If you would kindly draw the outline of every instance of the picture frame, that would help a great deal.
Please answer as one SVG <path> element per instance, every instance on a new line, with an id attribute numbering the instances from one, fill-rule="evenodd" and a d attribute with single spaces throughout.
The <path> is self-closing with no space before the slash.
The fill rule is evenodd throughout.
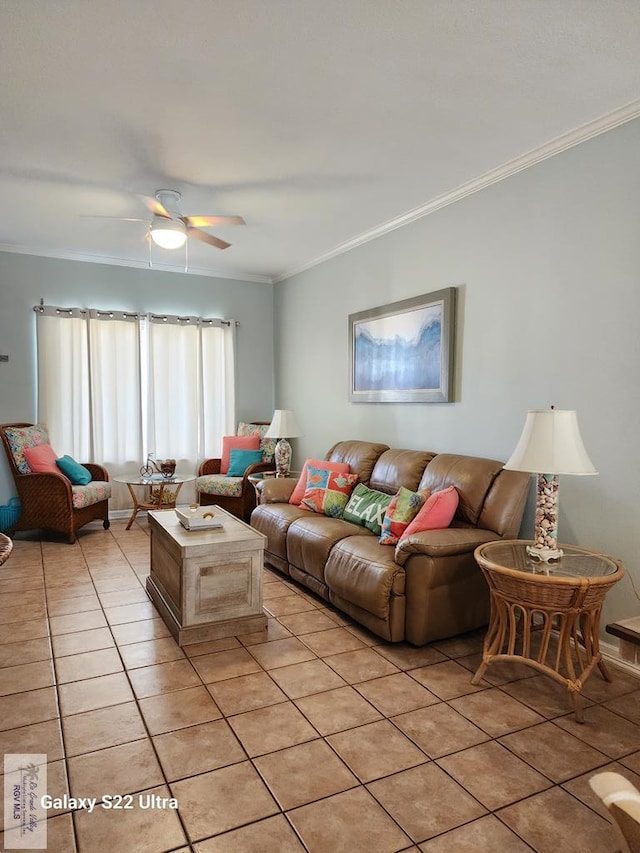
<path id="1" fill-rule="evenodd" d="M 349 399 L 353 402 L 412 402 L 435 403 L 449 402 L 453 400 L 456 288 L 450 287 L 426 294 L 349 315 L 349 368 L 350 374 Z"/>

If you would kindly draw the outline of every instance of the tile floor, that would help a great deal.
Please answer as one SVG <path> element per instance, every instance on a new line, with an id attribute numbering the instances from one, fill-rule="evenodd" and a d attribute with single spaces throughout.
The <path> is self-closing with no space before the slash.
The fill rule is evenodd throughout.
<path id="1" fill-rule="evenodd" d="M 385 644 L 306 591 L 265 570 L 264 605 L 271 615 L 267 632 L 178 648 L 143 589 L 150 555 L 145 518 L 128 533 L 120 521 L 104 532 L 100 525 L 85 527 L 77 544 L 19 539 L 0 574 L 0 751 L 47 753 L 50 795 L 101 798 L 104 794 L 134 795 L 131 810 L 61 809 L 48 813 L 48 850 L 58 853 L 159 853 L 163 851 L 294 853 L 441 851 L 615 851 L 614 834 L 587 782 L 595 770 L 615 769 L 640 785 L 640 682 L 620 669 L 610 685 L 596 673 L 586 686 L 586 724 L 575 723 L 562 688 L 525 667 L 492 668 L 481 686 L 469 684 L 481 650 L 482 633 L 442 641 L 423 648 Z M 178 800 L 179 808 L 141 808 L 155 797 Z"/>

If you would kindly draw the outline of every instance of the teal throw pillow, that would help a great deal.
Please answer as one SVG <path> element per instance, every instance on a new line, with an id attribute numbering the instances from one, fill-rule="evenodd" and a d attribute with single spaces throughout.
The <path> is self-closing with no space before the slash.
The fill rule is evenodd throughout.
<path id="1" fill-rule="evenodd" d="M 357 484 L 343 512 L 343 519 L 364 526 L 380 537 L 386 510 L 391 501 L 393 496 L 369 488 L 361 484 Z"/>
<path id="2" fill-rule="evenodd" d="M 91 482 L 92 478 L 91 472 L 87 468 L 75 461 L 72 457 L 66 455 L 56 460 L 56 464 L 63 474 L 70 480 L 73 485 L 86 485 Z"/>
<path id="3" fill-rule="evenodd" d="M 263 455 L 261 450 L 236 449 L 230 450 L 230 462 L 228 471 L 226 476 L 233 477 L 239 477 L 243 476 L 247 468 L 263 461 Z"/>

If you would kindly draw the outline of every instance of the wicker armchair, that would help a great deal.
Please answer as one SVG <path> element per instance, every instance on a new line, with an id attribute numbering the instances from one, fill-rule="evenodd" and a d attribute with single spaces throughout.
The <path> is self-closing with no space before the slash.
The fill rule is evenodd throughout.
<path id="1" fill-rule="evenodd" d="M 10 439 L 16 430 L 26 431 L 27 436 L 32 428 L 40 433 L 40 439 L 34 443 L 42 443 L 41 436 L 46 433 L 46 428 L 27 423 L 0 424 L 0 435 L 22 507 L 21 513 L 13 529 L 8 532 L 11 536 L 15 531 L 38 529 L 60 532 L 67 536 L 69 543 L 76 542 L 78 529 L 94 520 L 102 520 L 104 529 L 109 529 L 108 502 L 111 488 L 98 485 L 108 483 L 109 477 L 106 469 L 97 464 L 83 463 L 91 473 L 93 482 L 86 486 L 75 486 L 61 473 L 41 473 L 25 472 L 24 457 L 20 460 Z"/>
<path id="2" fill-rule="evenodd" d="M 260 446 L 263 452 L 263 461 L 248 467 L 241 478 L 231 477 L 220 474 L 221 458 L 206 459 L 200 466 L 196 486 L 199 503 L 203 505 L 217 505 L 243 520 L 247 521 L 256 505 L 255 488 L 248 478 L 251 474 L 263 471 L 275 471 L 273 456 L 275 441 L 264 437 L 270 422 L 256 421 L 249 423 L 241 422 L 238 426 L 237 436 L 248 435 L 257 431 L 261 437 Z"/>

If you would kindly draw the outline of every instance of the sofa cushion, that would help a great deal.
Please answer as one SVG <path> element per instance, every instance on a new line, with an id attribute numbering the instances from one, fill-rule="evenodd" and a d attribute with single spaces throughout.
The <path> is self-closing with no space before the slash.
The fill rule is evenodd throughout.
<path id="1" fill-rule="evenodd" d="M 357 482 L 358 478 L 357 474 L 341 473 L 330 471 L 325 468 L 319 468 L 309 465 L 307 469 L 307 487 L 300 504 L 301 508 L 336 518 L 342 518 L 344 509 Z"/>
<path id="2" fill-rule="evenodd" d="M 371 533 L 363 527 L 358 527 L 340 518 L 334 518 L 302 511 L 303 515 L 292 522 L 288 529 L 286 544 L 286 551 L 288 562 L 324 583 L 324 568 L 329 555 L 334 546 L 346 537 L 371 537 Z"/>
<path id="3" fill-rule="evenodd" d="M 401 486 L 415 492 L 417 489 L 426 467 L 435 454 L 429 452 L 399 449 L 390 449 L 382 453 L 375 464 L 368 484 L 371 488 L 395 495 Z"/>
<path id="4" fill-rule="evenodd" d="M 295 487 L 289 499 L 289 503 L 299 505 L 303 497 L 307 487 L 307 467 L 310 465 L 317 468 L 322 468 L 344 474 L 350 473 L 349 464 L 340 462 L 328 462 L 325 460 L 311 459 L 307 459 L 304 464 L 301 474 Z"/>
<path id="5" fill-rule="evenodd" d="M 382 524 L 386 510 L 393 496 L 369 488 L 361 483 L 357 483 L 343 513 L 343 518 L 355 524 L 364 526 L 377 536 L 381 535 Z"/>
<path id="6" fill-rule="evenodd" d="M 72 502 L 74 509 L 81 509 L 102 501 L 107 500 L 111 497 L 111 484 L 103 481 L 92 481 L 87 485 L 72 485 Z"/>
<path id="7" fill-rule="evenodd" d="M 56 464 L 57 455 L 51 446 L 47 443 L 30 447 L 23 447 L 24 456 L 31 472 L 36 473 L 60 473 Z"/>
<path id="8" fill-rule="evenodd" d="M 243 477 L 230 477 L 226 475 L 215 474 L 199 476 L 196 480 L 196 491 L 200 493 L 230 497 L 239 497 L 242 495 Z"/>
<path id="9" fill-rule="evenodd" d="M 327 560 L 324 572 L 325 582 L 330 589 L 342 598 L 382 619 L 387 619 L 389 612 L 391 595 L 404 595 L 404 570 L 394 562 L 394 550 L 379 544 L 377 537 L 364 535 L 345 538 L 334 546 Z"/>
<path id="10" fill-rule="evenodd" d="M 459 503 L 456 519 L 465 524 L 477 525 L 487 494 L 491 488 L 495 479 L 503 468 L 503 463 L 488 459 L 450 454 L 438 454 L 429 462 L 419 485 L 419 490 L 427 488 L 433 493 L 452 485 L 456 488 L 459 495 Z"/>
<path id="11" fill-rule="evenodd" d="M 266 536 L 268 541 L 266 547 L 267 551 L 274 554 L 283 561 L 287 562 L 287 534 L 291 524 L 298 519 L 311 516 L 308 511 L 287 503 L 259 504 L 251 513 L 251 526 Z M 320 517 L 313 516 L 319 520 Z"/>
<path id="12" fill-rule="evenodd" d="M 396 545 L 409 524 L 413 521 L 430 494 L 426 491 L 422 493 L 412 491 L 401 486 L 398 492 L 392 499 L 385 513 L 380 540 L 380 544 L 387 545 Z"/>
<path id="13" fill-rule="evenodd" d="M 328 452 L 325 457 L 327 461 L 347 463 L 351 472 L 358 474 L 360 482 L 367 484 L 369 480 L 375 464 L 380 455 L 388 449 L 388 445 L 377 443 L 354 440 L 337 442 Z"/>
<path id="14" fill-rule="evenodd" d="M 455 487 L 451 486 L 431 495 L 417 513 L 415 517 L 408 525 L 401 535 L 400 539 L 415 533 L 429 530 L 449 528 L 459 503 L 459 497 Z"/>
<path id="15" fill-rule="evenodd" d="M 49 439 L 47 427 L 43 424 L 37 424 L 27 427 L 9 427 L 4 430 L 18 471 L 23 474 L 30 474 L 30 469 L 24 455 L 24 447 L 31 447 L 49 443 Z"/>
<path id="16" fill-rule="evenodd" d="M 259 450 L 260 438 L 258 432 L 244 436 L 224 436 L 222 440 L 222 451 L 220 467 L 220 473 L 225 474 L 229 471 L 230 453 L 232 449 L 236 449 Z"/>

